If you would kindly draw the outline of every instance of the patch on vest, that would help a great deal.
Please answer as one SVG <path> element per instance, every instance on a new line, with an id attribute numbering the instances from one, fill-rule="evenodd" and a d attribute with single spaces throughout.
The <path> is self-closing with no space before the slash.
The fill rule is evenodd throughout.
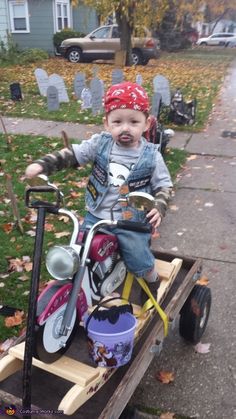
<path id="1" fill-rule="evenodd" d="M 87 190 L 91 195 L 93 200 L 96 201 L 97 198 L 99 194 L 97 190 L 91 180 L 90 179 L 87 185 Z"/>
<path id="2" fill-rule="evenodd" d="M 150 175 L 148 176 L 137 179 L 128 181 L 129 190 L 130 192 L 134 191 L 138 189 L 144 188 L 146 186 L 150 184 L 151 177 Z"/>
<path id="3" fill-rule="evenodd" d="M 102 185 L 107 185 L 107 178 L 108 176 L 106 170 L 105 170 L 101 167 L 97 161 L 95 161 L 93 167 L 92 174 L 97 181 Z"/>

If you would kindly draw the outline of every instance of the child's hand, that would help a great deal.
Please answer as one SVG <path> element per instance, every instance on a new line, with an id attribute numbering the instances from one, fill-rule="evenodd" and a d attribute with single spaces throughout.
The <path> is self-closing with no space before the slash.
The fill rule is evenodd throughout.
<path id="1" fill-rule="evenodd" d="M 30 179 L 38 175 L 43 172 L 43 168 L 40 164 L 36 163 L 31 163 L 26 169 L 25 173 L 25 177 Z"/>
<path id="2" fill-rule="evenodd" d="M 155 208 L 152 209 L 152 210 L 147 213 L 146 217 L 147 217 L 149 222 L 152 226 L 153 230 L 154 230 L 161 224 L 162 218 L 160 212 Z"/>

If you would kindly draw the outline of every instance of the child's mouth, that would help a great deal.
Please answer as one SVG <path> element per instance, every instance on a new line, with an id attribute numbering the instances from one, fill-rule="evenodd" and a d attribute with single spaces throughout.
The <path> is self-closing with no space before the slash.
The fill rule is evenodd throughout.
<path id="1" fill-rule="evenodd" d="M 122 134 L 120 135 L 119 136 L 119 140 L 124 141 L 132 141 L 132 139 L 133 139 L 131 135 L 127 134 Z"/>

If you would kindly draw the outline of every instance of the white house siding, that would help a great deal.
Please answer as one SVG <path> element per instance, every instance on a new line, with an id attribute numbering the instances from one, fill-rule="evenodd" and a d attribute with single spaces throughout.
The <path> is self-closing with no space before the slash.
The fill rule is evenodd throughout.
<path id="1" fill-rule="evenodd" d="M 0 41 L 3 41 L 5 44 L 7 40 L 7 31 L 9 26 L 8 23 L 8 17 L 6 0 L 0 0 Z"/>

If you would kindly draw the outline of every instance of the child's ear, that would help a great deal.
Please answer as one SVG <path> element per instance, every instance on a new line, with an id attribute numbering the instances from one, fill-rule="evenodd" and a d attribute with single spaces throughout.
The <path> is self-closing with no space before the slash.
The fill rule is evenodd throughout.
<path id="1" fill-rule="evenodd" d="M 144 132 L 148 131 L 151 125 L 151 118 L 149 115 L 146 119 L 146 126 Z"/>
<path id="2" fill-rule="evenodd" d="M 108 129 L 108 125 L 107 118 L 105 115 L 103 118 L 103 124 L 106 131 Z"/>

